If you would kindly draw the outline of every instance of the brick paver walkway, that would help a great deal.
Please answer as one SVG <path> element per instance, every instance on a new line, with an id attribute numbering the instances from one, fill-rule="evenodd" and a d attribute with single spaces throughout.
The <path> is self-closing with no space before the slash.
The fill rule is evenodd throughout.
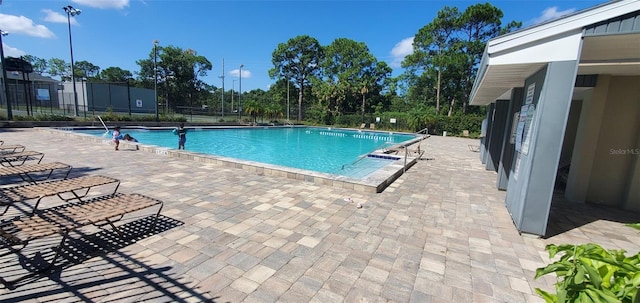
<path id="1" fill-rule="evenodd" d="M 0 140 L 46 153 L 43 162 L 59 161 L 73 165 L 72 175 L 99 174 L 122 180 L 119 192 L 136 192 L 163 200 L 165 205 L 157 232 L 139 238 L 135 243 L 121 241 L 108 231 L 71 240 L 59 266 L 51 273 L 30 278 L 12 290 L 0 286 L 0 301 L 45 302 L 341 302 L 544 302 L 535 293 L 536 286 L 552 291 L 553 278 L 533 279 L 535 269 L 547 263 L 546 244 L 597 242 L 609 248 L 622 248 L 634 253 L 640 250 L 640 233 L 622 224 L 640 216 L 613 210 L 558 202 L 553 204 L 549 238 L 518 234 L 504 205 L 505 193 L 496 189 L 494 172 L 486 171 L 475 153 L 466 146 L 474 140 L 449 137 L 433 137 L 423 142 L 428 160 L 420 161 L 381 194 L 356 192 L 278 177 L 266 176 L 237 169 L 127 149 L 115 152 L 111 146 L 34 129 L 0 129 Z M 146 223 L 146 217 L 138 216 L 129 225 L 132 232 Z M 12 254 L 1 259 L 18 262 Z"/>

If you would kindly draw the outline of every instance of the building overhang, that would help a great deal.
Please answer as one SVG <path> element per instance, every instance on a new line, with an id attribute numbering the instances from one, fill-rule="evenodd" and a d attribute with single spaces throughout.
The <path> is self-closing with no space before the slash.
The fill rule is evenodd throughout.
<path id="1" fill-rule="evenodd" d="M 469 105 L 486 105 L 506 96 L 512 88 L 522 86 L 526 78 L 550 62 L 578 60 L 578 75 L 600 74 L 619 75 L 640 75 L 640 17 L 636 16 L 640 8 L 640 1 L 636 0 L 613 1 L 555 20 L 524 29 L 492 39 L 487 44 L 469 100 Z M 618 21 L 620 31 L 615 32 L 605 30 L 600 34 L 596 33 L 599 28 L 593 25 L 610 19 L 631 14 L 631 19 Z M 591 31 L 585 36 L 586 29 L 590 27 Z"/>

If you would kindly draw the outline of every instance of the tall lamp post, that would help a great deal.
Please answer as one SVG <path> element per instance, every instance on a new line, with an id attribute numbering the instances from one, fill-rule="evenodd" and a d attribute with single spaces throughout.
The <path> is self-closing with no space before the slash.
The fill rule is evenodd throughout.
<path id="1" fill-rule="evenodd" d="M 242 115 L 241 114 L 242 110 L 241 101 L 241 97 L 242 91 L 241 87 L 242 71 L 243 66 L 242 63 L 239 67 L 239 89 L 238 104 L 239 120 L 240 120 Z"/>
<path id="2" fill-rule="evenodd" d="M 154 100 L 155 106 L 156 122 L 159 122 L 158 104 L 157 89 L 157 46 L 159 42 L 158 40 L 153 40 L 154 50 Z"/>
<path id="3" fill-rule="evenodd" d="M 8 32 L 7 32 L 0 30 L 0 63 L 2 66 L 3 85 L 4 93 L 4 97 L 7 104 L 7 116 L 8 120 L 12 120 L 12 111 L 10 102 L 8 96 L 9 96 L 7 80 L 7 76 L 5 66 L 5 61 L 3 47 L 2 37 L 8 35 Z"/>
<path id="4" fill-rule="evenodd" d="M 80 14 L 81 10 L 75 8 L 69 5 L 62 8 L 67 13 L 68 21 L 69 42 L 70 46 L 71 66 L 71 75 L 73 90 L 74 100 L 75 112 L 75 116 L 79 116 L 78 111 L 79 111 L 78 104 L 78 100 L 77 96 L 75 79 L 73 54 L 72 41 L 71 31 L 70 18 L 72 16 L 76 16 Z"/>
<path id="5" fill-rule="evenodd" d="M 225 85 L 224 78 L 225 78 L 224 73 L 224 57 L 222 60 L 222 74 L 219 78 L 223 79 L 222 80 L 222 87 L 221 106 L 221 110 L 222 120 L 224 120 L 224 83 Z"/>
<path id="6" fill-rule="evenodd" d="M 88 104 L 87 99 L 85 93 L 85 88 L 87 79 L 86 77 L 82 77 L 81 79 L 82 83 L 82 96 L 84 113 L 84 117 L 86 120 L 86 116 L 88 108 Z"/>

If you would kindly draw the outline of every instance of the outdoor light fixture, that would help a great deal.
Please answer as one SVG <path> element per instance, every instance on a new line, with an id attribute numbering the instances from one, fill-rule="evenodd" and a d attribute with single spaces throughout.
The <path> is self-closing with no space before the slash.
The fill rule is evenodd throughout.
<path id="1" fill-rule="evenodd" d="M 3 86 L 4 90 L 4 94 L 5 100 L 7 104 L 7 116 L 8 120 L 12 120 L 12 114 L 11 105 L 9 101 L 8 95 L 9 95 L 8 91 L 7 76 L 5 66 L 5 64 L 3 46 L 2 37 L 8 35 L 8 32 L 7 32 L 0 30 L 0 63 L 2 66 Z"/>
<path id="2" fill-rule="evenodd" d="M 159 40 L 153 40 L 154 50 L 154 88 L 155 102 L 155 106 L 156 122 L 160 121 L 159 120 L 158 108 L 157 87 L 157 45 L 159 44 Z"/>
<path id="3" fill-rule="evenodd" d="M 70 46 L 71 66 L 71 77 L 73 88 L 74 101 L 75 111 L 75 116 L 79 116 L 78 113 L 79 108 L 78 107 L 78 100 L 77 96 L 75 79 L 74 66 L 73 52 L 72 41 L 71 28 L 70 21 L 70 17 L 80 15 L 81 10 L 75 8 L 69 5 L 62 8 L 67 14 L 68 24 L 69 42 Z"/>
<path id="4" fill-rule="evenodd" d="M 239 88 L 238 105 L 239 119 L 241 119 L 242 106 L 241 105 L 241 97 L 242 91 L 241 87 L 242 71 L 243 66 L 242 63 L 239 67 Z"/>

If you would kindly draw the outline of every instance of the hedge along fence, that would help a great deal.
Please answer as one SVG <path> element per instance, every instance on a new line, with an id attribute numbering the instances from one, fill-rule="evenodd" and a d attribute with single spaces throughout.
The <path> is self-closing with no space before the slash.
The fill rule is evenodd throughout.
<path id="1" fill-rule="evenodd" d="M 395 112 L 388 112 L 377 114 L 366 114 L 364 120 L 368 129 L 370 123 L 376 123 L 376 129 L 394 130 L 399 131 L 416 132 L 428 127 L 429 134 L 442 135 L 445 130 L 448 135 L 458 136 L 462 136 L 464 130 L 468 130 L 471 137 L 479 137 L 484 116 L 467 115 L 451 116 L 438 116 L 425 114 L 423 115 L 416 115 L 415 113 Z M 359 128 L 363 120 L 362 115 L 350 114 L 352 115 L 341 115 L 335 117 L 335 125 L 346 127 Z M 390 123 L 391 119 L 395 119 L 395 123 Z M 377 117 L 380 117 L 379 122 L 375 122 Z"/>
<path id="2" fill-rule="evenodd" d="M 470 137 L 479 137 L 481 132 L 481 127 L 484 117 L 474 116 L 454 116 L 450 117 L 444 116 L 439 116 L 434 126 L 430 131 L 434 134 L 442 134 L 445 130 L 447 134 L 456 135 L 462 135 L 464 130 L 468 130 L 470 134 Z"/>

